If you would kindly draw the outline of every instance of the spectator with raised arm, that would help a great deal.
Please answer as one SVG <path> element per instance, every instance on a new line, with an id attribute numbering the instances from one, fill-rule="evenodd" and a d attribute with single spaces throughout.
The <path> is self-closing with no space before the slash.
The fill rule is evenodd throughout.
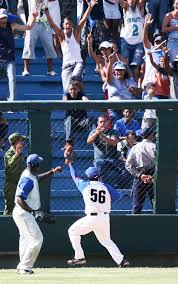
<path id="1" fill-rule="evenodd" d="M 168 41 L 167 45 L 170 50 L 169 49 L 170 62 L 173 63 L 173 61 L 178 53 L 178 0 L 175 0 L 174 5 L 173 4 L 174 10 L 171 12 L 166 14 L 163 21 L 162 26 L 162 32 L 164 33 L 168 33 Z"/>
<path id="2" fill-rule="evenodd" d="M 149 27 L 149 37 L 152 42 L 153 39 L 153 34 L 155 33 L 159 34 L 161 33 L 162 25 L 164 17 L 169 10 L 169 4 L 170 0 L 146 0 L 145 9 L 147 13 L 147 14 L 151 14 L 153 18 L 153 21 Z"/>
<path id="3" fill-rule="evenodd" d="M 22 57 L 24 60 L 24 69 L 22 73 L 22 76 L 29 76 L 30 74 L 30 61 L 31 59 L 35 59 L 35 49 L 37 42 L 39 38 L 41 42 L 45 52 L 45 55 L 47 59 L 47 65 L 48 69 L 47 71 L 47 75 L 52 76 L 58 75 L 52 70 L 52 59 L 53 59 L 57 57 L 56 53 L 54 49 L 53 42 L 52 31 L 49 24 L 45 14 L 45 10 L 48 5 L 48 1 L 46 0 L 32 0 L 30 1 L 29 2 L 29 12 L 30 14 L 34 12 L 34 11 L 38 13 L 38 15 L 35 21 L 35 23 L 31 31 L 26 32 L 25 36 L 24 47 Z"/>
<path id="4" fill-rule="evenodd" d="M 114 64 L 115 52 L 109 56 L 109 61 L 107 70 L 106 74 L 106 78 L 108 94 L 108 99 L 111 100 L 130 100 L 134 99 L 137 94 L 137 85 L 133 78 L 129 68 L 128 67 L 128 66 L 119 61 Z M 122 112 L 119 110 L 109 110 L 110 120 L 111 118 L 111 122 L 114 126 L 114 124 L 117 119 L 122 117 Z M 114 75 L 113 72 L 113 67 L 114 69 Z"/>
<path id="5" fill-rule="evenodd" d="M 144 8 L 145 0 L 120 0 L 119 2 L 120 4 L 123 9 L 123 13 L 124 21 L 121 31 L 120 38 L 121 36 L 121 55 L 128 59 L 128 62 L 132 70 L 133 75 L 135 80 L 138 81 L 140 69 L 143 59 L 144 52 L 143 43 L 143 34 L 144 12 Z"/>
<path id="6" fill-rule="evenodd" d="M 47 17 L 50 24 L 53 29 L 58 36 L 61 44 L 62 54 L 63 52 L 62 74 L 61 73 L 62 78 L 63 90 L 65 94 L 67 93 L 71 77 L 75 76 L 81 79 L 83 68 L 83 61 L 81 56 L 80 43 L 80 37 L 82 29 L 90 14 L 93 8 L 98 2 L 97 0 L 93 0 L 88 3 L 88 8 L 75 29 L 73 27 L 73 22 L 71 18 L 69 16 L 64 19 L 63 27 L 64 29 L 63 30 L 59 27 L 56 26 L 50 16 L 49 12 L 47 10 L 46 13 Z"/>
<path id="7" fill-rule="evenodd" d="M 156 64 L 158 64 L 160 60 L 160 57 L 164 54 L 163 50 L 165 46 L 166 42 L 164 37 L 160 35 L 156 35 L 154 39 L 154 47 L 150 41 L 148 35 L 149 26 L 152 24 L 153 20 L 151 15 L 149 14 L 150 15 L 146 15 L 143 30 L 143 41 L 145 52 L 144 62 L 142 65 L 141 75 L 138 83 L 140 88 L 142 88 L 143 92 L 143 97 L 146 93 L 145 92 L 145 87 L 148 82 L 155 82 L 156 69 L 153 66 L 150 61 L 150 57 L 148 53 L 152 52 L 153 59 Z"/>
<path id="8" fill-rule="evenodd" d="M 119 140 L 119 138 L 116 130 L 114 130 L 109 127 L 109 123 L 108 119 L 104 116 L 99 116 L 101 117 L 98 117 L 97 125 L 96 129 L 93 129 L 90 133 L 88 137 L 87 142 L 89 144 L 93 144 L 94 150 L 94 165 L 98 171 L 102 181 L 108 183 L 109 183 L 114 186 L 119 186 L 119 183 L 122 172 L 123 165 L 122 161 L 119 160 L 119 155 L 117 151 L 117 144 Z"/>
<path id="9" fill-rule="evenodd" d="M 13 32 L 16 30 L 21 31 L 26 31 L 31 30 L 37 16 L 37 13 L 33 13 L 31 18 L 29 18 L 27 25 L 20 25 L 16 23 L 14 23 L 10 24 L 8 20 L 8 14 L 6 9 L 1 8 L 0 11 L 0 80 L 6 75 L 8 79 L 9 88 L 9 92 L 8 101 L 12 101 L 16 100 L 16 76 L 15 55 L 15 49 L 14 36 Z"/>
<path id="10" fill-rule="evenodd" d="M 169 49 L 165 48 L 164 51 L 164 56 L 161 57 L 160 60 L 159 64 L 156 64 L 153 59 L 152 53 L 148 53 L 149 57 L 150 57 L 150 61 L 153 66 L 156 70 L 155 78 L 156 92 L 156 97 L 159 99 L 169 99 L 170 97 L 170 81 L 169 77 L 172 73 L 171 68 L 169 64 L 169 60 L 168 55 Z"/>

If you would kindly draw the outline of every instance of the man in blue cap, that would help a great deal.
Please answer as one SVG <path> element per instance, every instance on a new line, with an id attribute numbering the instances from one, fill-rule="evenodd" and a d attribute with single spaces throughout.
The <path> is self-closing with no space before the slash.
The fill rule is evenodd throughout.
<path id="1" fill-rule="evenodd" d="M 77 221 L 70 227 L 68 231 L 70 240 L 75 253 L 74 259 L 68 260 L 68 264 L 72 266 L 82 265 L 86 264 L 86 260 L 84 254 L 84 252 L 81 246 L 81 236 L 89 233 L 93 231 L 95 235 L 98 240 L 108 251 L 115 262 L 117 263 L 118 267 L 125 267 L 129 266 L 129 262 L 125 258 L 116 245 L 110 238 L 110 222 L 111 200 L 114 201 L 121 198 L 121 194 L 117 191 L 111 186 L 103 183 L 99 181 L 99 173 L 95 167 L 89 167 L 85 173 L 88 178 L 88 181 L 85 181 L 76 175 L 75 171 L 72 165 L 72 162 L 69 157 L 65 162 L 69 166 L 71 175 L 79 191 L 82 193 L 85 205 L 85 212 L 86 216 L 82 218 Z"/>
<path id="2" fill-rule="evenodd" d="M 43 240 L 43 236 L 35 218 L 39 216 L 43 212 L 39 210 L 41 206 L 39 188 L 38 181 L 45 178 L 49 177 L 54 174 L 62 171 L 60 166 L 54 168 L 49 171 L 39 175 L 37 173 L 40 164 L 44 159 L 36 154 L 32 154 L 27 157 L 27 168 L 23 172 L 18 183 L 16 192 L 15 201 L 15 206 L 13 212 L 13 218 L 19 230 L 20 237 L 19 246 L 20 261 L 17 267 L 17 273 L 22 274 L 33 274 L 32 268 L 37 258 L 41 248 Z"/>

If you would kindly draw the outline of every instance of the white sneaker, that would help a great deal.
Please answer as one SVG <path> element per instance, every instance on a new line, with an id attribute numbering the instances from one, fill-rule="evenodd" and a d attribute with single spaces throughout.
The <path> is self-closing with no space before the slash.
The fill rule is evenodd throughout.
<path id="1" fill-rule="evenodd" d="M 51 71 L 46 73 L 48 74 L 46 75 L 53 76 L 57 76 L 57 73 L 55 71 Z"/>
<path id="2" fill-rule="evenodd" d="M 31 74 L 27 71 L 23 71 L 22 74 L 22 76 L 29 76 Z"/>

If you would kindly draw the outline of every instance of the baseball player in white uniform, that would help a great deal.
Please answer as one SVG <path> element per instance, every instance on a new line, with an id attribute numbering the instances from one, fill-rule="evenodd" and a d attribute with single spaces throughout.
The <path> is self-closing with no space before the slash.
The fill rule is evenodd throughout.
<path id="1" fill-rule="evenodd" d="M 19 251 L 20 261 L 17 267 L 17 273 L 22 274 L 31 274 L 33 273 L 32 269 L 40 251 L 42 244 L 43 240 L 43 236 L 35 218 L 36 213 L 43 213 L 37 210 L 41 207 L 38 180 L 51 176 L 53 174 L 61 171 L 61 167 L 57 167 L 43 174 L 37 175 L 38 168 L 43 159 L 36 154 L 32 154 L 27 157 L 27 168 L 23 172 L 18 183 L 16 192 L 15 201 L 15 206 L 13 212 L 13 218 L 19 230 L 20 237 L 19 244 Z"/>
<path id="2" fill-rule="evenodd" d="M 121 198 L 121 194 L 117 191 L 111 186 L 103 183 L 99 181 L 99 175 L 96 168 L 90 167 L 86 170 L 86 174 L 89 180 L 85 181 L 80 178 L 76 176 L 75 171 L 70 161 L 67 162 L 69 166 L 71 175 L 78 189 L 82 193 L 85 205 L 85 212 L 86 216 L 82 218 L 77 221 L 70 227 L 68 231 L 70 240 L 73 248 L 75 252 L 74 258 L 68 261 L 68 264 L 73 266 L 86 264 L 86 260 L 84 254 L 84 252 L 81 246 L 81 236 L 89 233 L 93 231 L 95 235 L 98 240 L 108 251 L 113 259 L 119 267 L 125 267 L 129 266 L 129 262 L 125 258 L 116 245 L 110 238 L 110 216 L 109 216 L 111 208 L 111 199 L 114 200 Z"/>

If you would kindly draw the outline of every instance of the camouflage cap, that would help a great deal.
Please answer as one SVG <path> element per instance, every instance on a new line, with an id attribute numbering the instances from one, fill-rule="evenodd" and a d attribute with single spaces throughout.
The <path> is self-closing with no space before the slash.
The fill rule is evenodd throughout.
<path id="1" fill-rule="evenodd" d="M 10 144 L 12 145 L 16 143 L 16 142 L 20 140 L 24 140 L 28 138 L 28 137 L 22 135 L 18 133 L 12 133 L 8 138 Z"/>

